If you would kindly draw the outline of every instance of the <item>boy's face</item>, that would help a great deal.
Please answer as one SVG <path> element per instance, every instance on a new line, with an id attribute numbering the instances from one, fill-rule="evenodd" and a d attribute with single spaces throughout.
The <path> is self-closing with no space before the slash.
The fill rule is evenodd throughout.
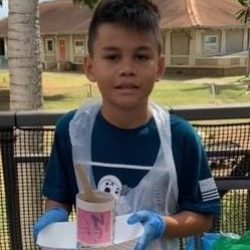
<path id="1" fill-rule="evenodd" d="M 93 55 L 85 59 L 85 66 L 86 74 L 89 80 L 98 82 L 97 83 L 103 99 L 103 107 L 113 107 L 125 109 L 131 109 L 143 107 L 148 104 L 148 97 L 152 90 L 154 85 L 154 82 L 160 78 L 164 70 L 164 59 L 158 55 L 157 42 L 152 33 L 148 32 L 139 32 L 127 29 L 117 25 L 109 24 L 102 24 L 98 29 L 97 35 L 93 47 Z"/>

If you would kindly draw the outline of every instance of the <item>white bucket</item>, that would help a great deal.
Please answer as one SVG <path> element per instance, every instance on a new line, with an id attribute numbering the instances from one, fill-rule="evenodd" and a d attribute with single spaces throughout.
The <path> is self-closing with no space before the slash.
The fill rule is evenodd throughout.
<path id="1" fill-rule="evenodd" d="M 48 226 L 40 232 L 38 236 L 37 245 L 41 247 L 41 250 L 77 250 L 76 231 L 76 224 L 73 222 L 57 222 L 59 223 L 54 223 Z M 126 249 L 130 250 L 134 248 L 138 238 L 142 235 L 143 231 L 143 226 L 139 223 L 132 225 L 127 225 L 127 219 L 130 214 L 125 214 L 127 215 L 117 216 L 115 220 L 115 229 L 114 244 L 107 246 L 101 246 L 94 249 L 103 250 L 122 250 Z M 86 250 L 94 248 L 83 248 Z"/>

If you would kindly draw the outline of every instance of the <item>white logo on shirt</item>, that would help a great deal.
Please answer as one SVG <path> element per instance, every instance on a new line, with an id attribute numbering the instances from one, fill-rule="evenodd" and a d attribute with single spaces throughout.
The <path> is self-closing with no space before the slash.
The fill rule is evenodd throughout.
<path id="1" fill-rule="evenodd" d="M 214 180 L 212 177 L 210 178 L 199 181 L 200 190 L 201 192 L 202 198 L 204 202 L 216 199 L 219 199 L 219 194 Z"/>
<path id="2" fill-rule="evenodd" d="M 107 175 L 107 176 L 102 177 L 98 184 L 97 189 L 98 187 L 98 191 L 101 191 L 113 194 L 115 197 L 116 198 L 120 198 L 122 189 L 122 184 L 120 180 L 115 176 L 111 175 Z"/>

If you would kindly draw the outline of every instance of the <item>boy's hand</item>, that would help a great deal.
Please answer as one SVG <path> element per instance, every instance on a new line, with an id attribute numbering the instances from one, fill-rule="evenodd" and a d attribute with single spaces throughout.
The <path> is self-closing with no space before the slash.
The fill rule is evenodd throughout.
<path id="1" fill-rule="evenodd" d="M 39 232 L 49 225 L 56 222 L 64 222 L 68 221 L 69 214 L 68 211 L 63 208 L 52 208 L 47 211 L 40 217 L 36 223 L 33 228 L 33 236 L 36 243 Z"/>
<path id="2" fill-rule="evenodd" d="M 136 246 L 134 250 L 145 250 L 148 245 L 149 245 L 151 241 L 161 238 L 165 231 L 166 227 L 166 223 L 160 215 L 156 213 L 150 211 L 144 210 L 133 213 L 128 219 L 127 223 L 130 224 L 134 224 L 139 222 L 143 225 L 144 229 L 144 233 L 143 234 L 138 241 Z"/>

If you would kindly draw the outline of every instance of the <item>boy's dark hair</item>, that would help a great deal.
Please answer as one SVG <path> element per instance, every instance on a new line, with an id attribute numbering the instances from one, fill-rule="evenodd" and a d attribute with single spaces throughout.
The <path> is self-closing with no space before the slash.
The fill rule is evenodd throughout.
<path id="1" fill-rule="evenodd" d="M 99 26 L 105 23 L 116 24 L 127 29 L 134 30 L 149 32 L 152 32 L 156 39 L 159 53 L 160 55 L 162 48 L 162 42 L 160 29 L 159 24 L 160 18 L 160 14 L 157 7 L 149 0 L 102 0 L 96 8 L 89 26 L 88 37 L 88 50 L 90 55 L 93 55 L 94 42 L 96 38 Z"/>

